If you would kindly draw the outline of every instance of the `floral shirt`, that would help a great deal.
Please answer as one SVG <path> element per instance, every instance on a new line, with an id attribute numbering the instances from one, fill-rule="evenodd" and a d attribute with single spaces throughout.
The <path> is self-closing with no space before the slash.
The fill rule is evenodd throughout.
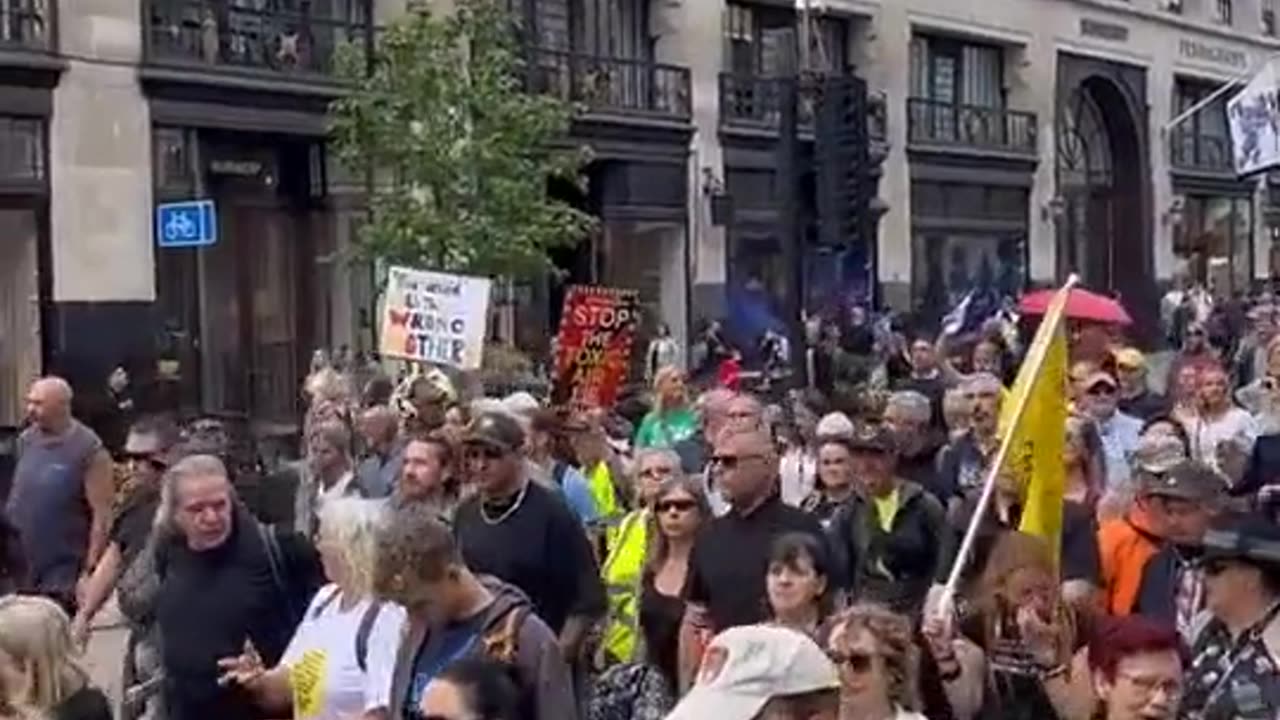
<path id="1" fill-rule="evenodd" d="M 1274 643 L 1267 643 L 1268 636 L 1280 635 L 1279 604 L 1259 628 L 1248 631 L 1236 640 L 1232 639 L 1226 626 L 1216 619 L 1210 621 L 1198 635 L 1192 647 L 1192 659 L 1178 717 L 1182 720 L 1273 720 L 1276 707 L 1280 707 L 1280 665 L 1274 652 Z"/>

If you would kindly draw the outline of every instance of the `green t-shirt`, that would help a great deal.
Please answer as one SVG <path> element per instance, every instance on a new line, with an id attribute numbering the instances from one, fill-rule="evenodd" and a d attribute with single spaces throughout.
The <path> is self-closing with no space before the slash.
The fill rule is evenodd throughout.
<path id="1" fill-rule="evenodd" d="M 649 412 L 642 421 L 635 439 L 636 448 L 672 448 L 678 443 L 688 439 L 696 433 L 698 428 L 698 417 L 692 409 L 685 407 L 667 411 L 659 415 L 657 410 Z"/>

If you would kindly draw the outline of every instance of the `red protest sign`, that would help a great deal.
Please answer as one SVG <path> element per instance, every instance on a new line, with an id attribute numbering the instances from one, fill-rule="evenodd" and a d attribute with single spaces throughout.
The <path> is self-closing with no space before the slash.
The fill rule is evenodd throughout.
<path id="1" fill-rule="evenodd" d="M 613 404 L 628 371 L 631 350 L 639 317 L 639 293 L 633 290 L 574 285 L 569 288 L 566 296 L 557 339 L 555 386 L 552 399 L 558 404 L 580 407 L 608 407 Z"/>

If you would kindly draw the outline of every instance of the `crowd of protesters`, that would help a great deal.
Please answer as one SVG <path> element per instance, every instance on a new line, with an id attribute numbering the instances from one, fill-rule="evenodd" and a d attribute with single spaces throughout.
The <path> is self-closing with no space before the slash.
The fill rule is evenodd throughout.
<path id="1" fill-rule="evenodd" d="M 56 377 L 39 380 L 28 391 L 29 414 L 0 541 L 0 716 L 98 720 L 114 713 L 76 661 L 99 612 L 114 594 L 130 628 L 120 717 L 185 720 L 295 717 L 301 720 L 707 720 L 986 720 L 1247 720 L 1280 717 L 1280 345 L 1276 307 L 1259 302 L 1227 343 L 1193 320 L 1182 323 L 1163 396 L 1148 381 L 1148 358 L 1104 327 L 1074 327 L 1064 459 L 1067 480 L 1061 534 L 1055 542 L 1018 531 L 1027 499 L 1026 478 L 1000 471 L 970 555 L 957 558 L 1001 440 L 1001 411 L 1019 363 L 1018 333 L 992 322 L 967 339 L 858 327 L 852 348 L 836 326 L 818 326 L 804 358 L 811 387 L 784 394 L 744 392 L 740 370 L 685 373 L 678 346 L 664 333 L 645 358 L 652 393 L 646 409 L 550 407 L 529 393 L 465 399 L 443 372 L 357 381 L 341 369 L 319 366 L 306 384 L 300 460 L 258 478 L 243 478 L 217 428 L 180 426 L 162 416 L 140 418 L 120 436 L 116 456 L 126 483 L 114 483 L 110 456 L 94 431 L 71 416 L 72 389 Z M 702 364 L 741 360 L 714 325 Z M 792 352 L 771 336 L 765 377 L 784 375 Z M 960 584 L 952 603 L 939 591 L 958 561 Z"/>

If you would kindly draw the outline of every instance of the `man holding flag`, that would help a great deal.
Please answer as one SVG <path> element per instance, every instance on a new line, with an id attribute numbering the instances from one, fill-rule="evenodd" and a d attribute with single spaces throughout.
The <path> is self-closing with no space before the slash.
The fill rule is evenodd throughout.
<path id="1" fill-rule="evenodd" d="M 952 527 L 962 539 L 951 567 L 941 599 L 948 608 L 962 579 L 983 567 L 994 536 L 1002 531 L 1015 530 L 1044 538 L 1057 555 L 1065 598 L 1072 600 L 1092 599 L 1100 576 L 1096 526 L 1091 510 L 1078 503 L 1064 500 L 1065 472 L 1063 461 L 1067 417 L 1066 388 L 1068 353 L 1064 312 L 1067 295 L 1074 282 L 1074 278 L 1055 296 L 1030 346 L 1008 399 L 1002 403 L 999 416 L 1000 447 L 987 467 L 980 495 L 959 504 L 949 516 Z"/>

